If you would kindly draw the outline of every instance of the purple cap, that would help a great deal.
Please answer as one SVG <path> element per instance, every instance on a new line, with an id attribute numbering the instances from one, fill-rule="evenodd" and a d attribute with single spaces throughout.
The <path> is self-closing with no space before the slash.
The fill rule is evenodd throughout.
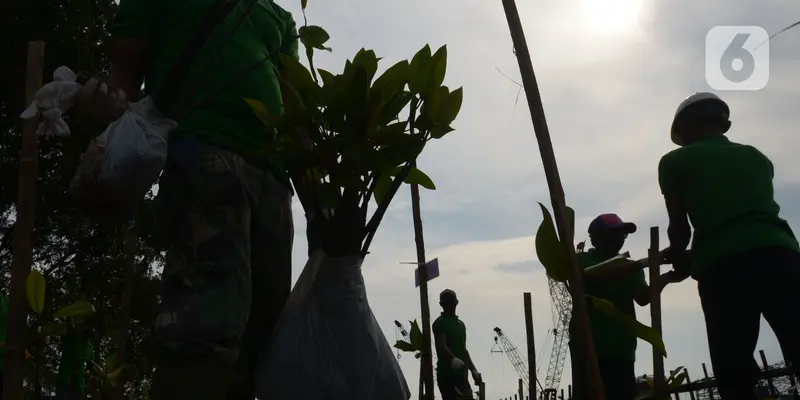
<path id="1" fill-rule="evenodd" d="M 590 223 L 588 231 L 590 235 L 606 230 L 617 229 L 622 229 L 625 233 L 630 234 L 634 233 L 637 229 L 635 224 L 623 221 L 617 214 L 611 213 L 603 214 L 597 217 Z"/>

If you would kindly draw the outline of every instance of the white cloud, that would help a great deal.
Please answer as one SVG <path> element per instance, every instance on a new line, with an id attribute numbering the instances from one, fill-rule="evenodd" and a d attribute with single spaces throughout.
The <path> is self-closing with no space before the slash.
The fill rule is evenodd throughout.
<path id="1" fill-rule="evenodd" d="M 514 106 L 519 88 L 496 70 L 519 82 L 518 69 L 501 4 L 476 0 L 380 2 L 358 0 L 310 1 L 308 7 L 309 22 L 323 26 L 331 33 L 332 54 L 317 53 L 318 66 L 335 71 L 361 47 L 376 49 L 384 68 L 399 60 L 411 57 L 423 44 L 448 45 L 448 86 L 464 86 L 464 103 L 454 132 L 428 148 L 418 164 L 435 180 L 438 190 L 421 194 L 428 258 L 440 257 L 442 276 L 430 282 L 431 312 L 437 314 L 436 294 L 446 287 L 458 291 L 461 301 L 459 312 L 469 328 L 469 347 L 486 379 L 489 398 L 507 397 L 516 391 L 516 374 L 504 355 L 491 353 L 494 326 L 501 327 L 524 355 L 525 339 L 521 292 L 533 293 L 538 362 L 542 379 L 550 352 L 548 336 L 552 320 L 547 282 L 535 256 L 533 236 L 541 218 L 536 201 L 551 204 L 524 94 Z M 519 3 L 568 202 L 577 211 L 578 240 L 594 215 L 612 211 L 639 224 L 640 231 L 629 239 L 627 247 L 635 257 L 643 257 L 649 244 L 648 227 L 660 225 L 662 245 L 666 245 L 666 215 L 655 177 L 659 157 L 673 148 L 667 135 L 674 108 L 691 92 L 709 90 L 704 80 L 703 51 L 705 32 L 714 25 L 761 24 L 773 32 L 792 22 L 800 7 L 791 0 L 762 3 L 678 0 L 642 0 L 643 14 L 631 30 L 613 34 L 597 34 L 580 19 L 581 0 Z M 797 47 L 800 30 L 786 33 L 772 44 L 771 82 L 763 91 L 722 93 L 733 109 L 731 139 L 752 143 L 771 157 L 776 167 L 776 192 L 794 226 L 800 226 L 800 216 L 790 208 L 799 200 L 796 153 L 800 140 L 795 128 L 800 122 L 793 98 L 800 84 L 796 74 L 800 61 Z M 372 306 L 390 342 L 395 340 L 393 321 L 419 318 L 419 293 L 413 286 L 413 267 L 397 263 L 416 259 L 407 191 L 399 195 L 381 228 L 363 269 Z M 666 366 L 687 365 L 693 379 L 702 376 L 701 363 L 709 364 L 704 324 L 694 282 L 667 288 L 663 295 L 664 338 L 670 354 Z M 295 276 L 299 275 L 306 254 L 302 213 L 296 208 Z M 770 329 L 764 329 L 759 345 L 774 362 L 782 358 Z M 410 387 L 416 390 L 418 365 L 407 355 L 400 360 Z M 638 352 L 637 373 L 651 372 L 650 348 L 642 342 Z M 282 0 L 282 4 L 299 17 L 299 0 Z M 649 324 L 649 309 L 639 309 L 639 318 Z M 562 386 L 570 381 L 568 362 Z"/>

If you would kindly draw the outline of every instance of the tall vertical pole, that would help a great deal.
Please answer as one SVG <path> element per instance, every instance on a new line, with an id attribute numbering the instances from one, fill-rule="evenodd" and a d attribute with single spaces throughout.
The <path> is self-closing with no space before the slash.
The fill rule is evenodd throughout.
<path id="1" fill-rule="evenodd" d="M 777 393 L 772 377 L 767 374 L 767 381 L 768 385 L 769 395 L 776 395 Z M 764 350 L 759 350 L 760 358 L 762 362 L 764 372 L 768 372 L 769 368 L 769 365 L 766 358 Z"/>
<path id="2" fill-rule="evenodd" d="M 524 306 L 527 342 L 528 373 L 529 391 L 528 396 L 531 400 L 536 399 L 536 381 L 537 383 L 536 371 L 535 348 L 533 322 L 532 307 L 531 293 L 526 291 L 523 295 L 524 299 Z"/>
<path id="3" fill-rule="evenodd" d="M 524 389 L 523 380 L 524 379 L 520 378 L 518 380 L 518 391 L 519 399 L 524 399 Z"/>
<path id="4" fill-rule="evenodd" d="M 417 184 L 410 184 L 413 220 L 417 256 L 421 311 L 423 341 L 423 345 L 421 363 L 425 392 L 424 400 L 434 400 L 434 385 L 433 378 L 430 310 L 428 294 L 427 269 L 423 230 L 422 224 L 420 200 L 419 188 Z M 412 168 L 416 167 L 415 160 L 412 164 Z"/>
<path id="5" fill-rule="evenodd" d="M 38 117 L 24 121 L 21 140 L 19 180 L 17 191 L 16 218 L 13 237 L 9 312 L 7 322 L 8 326 L 6 340 L 2 399 L 11 400 L 22 400 L 25 333 L 27 328 L 26 318 L 28 314 L 25 293 L 26 279 L 30 272 L 32 261 L 32 239 L 34 227 L 36 196 L 36 187 L 38 179 L 38 150 L 39 144 L 37 133 Z M 25 107 L 31 104 L 38 89 L 42 86 L 44 54 L 45 45 L 44 41 L 30 41 L 27 46 L 27 65 L 25 87 Z"/>
<path id="6" fill-rule="evenodd" d="M 606 400 L 589 324 L 582 273 L 575 254 L 573 227 L 569 220 L 563 188 L 539 90 L 518 10 L 514 0 L 502 0 L 503 5 L 515 51 L 536 137 L 542 160 L 552 204 L 554 217 L 560 240 L 565 246 L 571 265 L 570 290 L 573 301 L 573 317 L 576 321 L 581 343 L 582 355 L 586 361 L 587 392 L 589 400 Z"/>
<path id="7" fill-rule="evenodd" d="M 707 369 L 706 364 L 702 362 L 702 367 L 705 379 L 708 382 L 710 379 Z M 710 385 L 707 390 L 708 390 L 708 396 L 709 400 L 714 400 L 714 388 Z"/>
<path id="8" fill-rule="evenodd" d="M 663 355 L 653 346 L 653 377 L 655 400 L 661 400 L 667 397 L 665 381 L 664 364 Z M 659 243 L 659 227 L 650 227 L 650 234 L 649 265 L 649 275 L 651 286 L 659 279 L 660 273 L 660 261 L 658 258 L 660 252 Z M 651 290 L 651 302 L 650 306 L 652 327 L 657 331 L 660 336 L 662 332 L 661 303 L 661 291 L 657 290 Z"/>

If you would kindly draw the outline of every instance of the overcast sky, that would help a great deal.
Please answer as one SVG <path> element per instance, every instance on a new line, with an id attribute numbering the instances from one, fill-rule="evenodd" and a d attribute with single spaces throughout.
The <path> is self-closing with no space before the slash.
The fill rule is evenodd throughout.
<path id="1" fill-rule="evenodd" d="M 317 54 L 318 67 L 340 72 L 345 61 L 363 47 L 377 51 L 383 69 L 412 55 L 427 42 L 435 49 L 444 44 L 448 46 L 447 86 L 464 86 L 464 102 L 453 132 L 427 148 L 418 163 L 435 181 L 439 190 L 422 192 L 422 209 L 428 257 L 440 259 L 441 276 L 430 283 L 433 316 L 439 315 L 438 292 L 449 287 L 460 294 L 459 314 L 468 328 L 468 346 L 487 384 L 488 400 L 515 394 L 517 375 L 505 354 L 491 354 L 494 326 L 502 328 L 525 356 L 525 335 L 522 292 L 533 292 L 538 377 L 544 379 L 551 347 L 552 316 L 546 277 L 535 253 L 533 236 L 542 218 L 536 202 L 550 203 L 544 174 L 524 95 L 515 103 L 519 87 L 498 71 L 519 82 L 519 73 L 501 3 L 475 0 L 334 1 L 308 0 L 308 23 L 323 26 L 331 35 L 332 54 Z M 772 33 L 800 18 L 800 3 L 792 0 L 747 1 L 741 0 L 570 0 L 550 1 L 522 0 L 518 4 L 534 64 L 568 202 L 577 211 L 576 239 L 583 240 L 589 221 L 599 213 L 613 212 L 639 225 L 639 231 L 629 239 L 626 249 L 636 258 L 646 256 L 649 226 L 661 227 L 661 243 L 666 245 L 666 214 L 657 183 L 658 158 L 674 148 L 667 133 L 677 104 L 690 93 L 711 90 L 704 78 L 705 35 L 714 25 L 760 25 Z M 800 230 L 800 176 L 796 175 L 800 114 L 792 103 L 800 85 L 799 29 L 778 37 L 771 44 L 770 82 L 764 90 L 719 93 L 732 107 L 731 139 L 755 145 L 772 159 L 776 168 L 775 186 L 784 217 Z M 390 344 L 397 339 L 393 322 L 420 318 L 419 293 L 414 289 L 413 267 L 399 262 L 416 260 L 408 187 L 404 187 L 387 215 L 363 267 L 370 303 Z M 666 367 L 687 366 L 692 379 L 702 377 L 701 363 L 709 361 L 704 322 L 694 280 L 667 288 L 663 295 L 664 337 L 669 354 Z M 305 223 L 301 209 L 296 203 L 295 278 L 306 261 Z M 764 323 L 759 346 L 773 363 L 782 358 L 772 331 Z M 652 372 L 651 347 L 640 340 L 636 366 L 637 375 Z M 418 362 L 408 355 L 399 360 L 412 390 L 417 388 Z M 299 0 L 277 0 L 302 23 Z M 639 319 L 650 324 L 649 308 L 638 308 Z M 562 380 L 562 388 L 570 383 L 569 361 Z"/>

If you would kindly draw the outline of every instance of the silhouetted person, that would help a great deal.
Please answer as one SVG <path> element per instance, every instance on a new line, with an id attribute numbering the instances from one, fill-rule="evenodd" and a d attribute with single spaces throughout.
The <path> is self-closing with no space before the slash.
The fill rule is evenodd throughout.
<path id="1" fill-rule="evenodd" d="M 443 310 L 440 316 L 433 322 L 432 329 L 435 336 L 435 346 L 438 359 L 436 369 L 438 386 L 443 400 L 452 400 L 464 398 L 472 398 L 472 389 L 468 381 L 468 371 L 471 371 L 476 384 L 481 383 L 481 377 L 472 360 L 466 346 L 466 327 L 456 314 L 456 308 L 458 304 L 456 293 L 451 290 L 447 289 L 440 293 L 440 304 Z"/>

